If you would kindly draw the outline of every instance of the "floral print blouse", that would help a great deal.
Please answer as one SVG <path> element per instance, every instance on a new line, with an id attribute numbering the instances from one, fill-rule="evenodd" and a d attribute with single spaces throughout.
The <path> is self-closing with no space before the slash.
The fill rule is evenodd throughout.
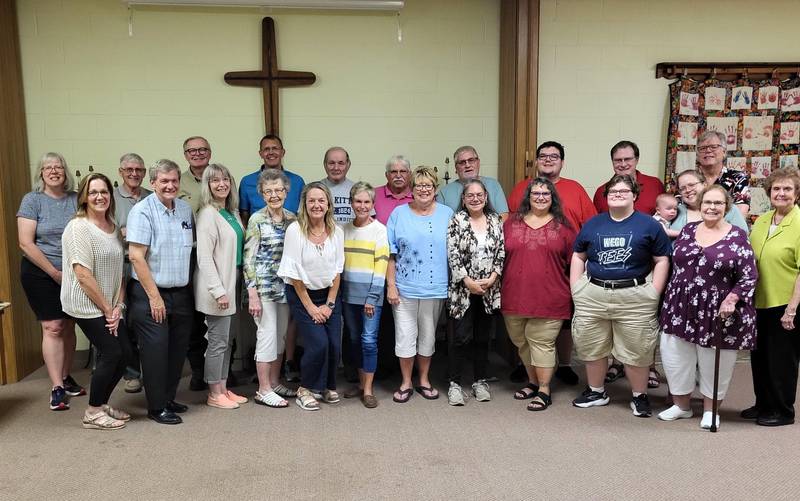
<path id="1" fill-rule="evenodd" d="M 274 302 L 286 302 L 284 295 L 285 283 L 277 274 L 282 259 L 286 229 L 295 219 L 295 215 L 283 208 L 283 220 L 276 224 L 268 212 L 268 207 L 264 207 L 253 214 L 248 221 L 245 243 L 243 268 L 244 280 L 246 288 L 255 288 L 262 300 Z"/>
<path id="2" fill-rule="evenodd" d="M 696 230 L 700 222 L 692 222 L 684 227 L 674 244 L 673 269 L 665 294 L 660 317 L 660 324 L 663 331 L 704 347 L 716 347 L 716 335 L 721 334 L 721 345 L 722 349 L 749 350 L 756 348 L 756 326 L 753 299 L 756 281 L 758 276 L 754 254 L 745 231 L 733 225 L 728 233 L 717 242 L 704 248 L 695 240 Z M 721 303 L 731 291 L 740 296 L 733 315 L 724 321 L 717 317 Z"/>
<path id="3" fill-rule="evenodd" d="M 487 214 L 487 231 L 484 244 L 480 245 L 469 221 L 469 214 L 464 209 L 455 214 L 448 225 L 447 244 L 450 275 L 448 290 L 448 312 L 453 319 L 461 319 L 470 306 L 470 293 L 463 281 L 464 277 L 479 278 L 487 278 L 495 271 L 498 275 L 494 285 L 482 296 L 486 313 L 491 314 L 500 308 L 501 277 L 505 258 L 504 242 L 502 221 L 497 214 Z"/>

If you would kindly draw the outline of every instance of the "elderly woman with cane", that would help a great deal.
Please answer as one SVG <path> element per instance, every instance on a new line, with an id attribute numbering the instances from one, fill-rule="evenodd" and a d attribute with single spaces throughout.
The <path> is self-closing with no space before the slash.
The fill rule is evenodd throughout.
<path id="1" fill-rule="evenodd" d="M 751 349 L 755 346 L 756 335 L 753 296 L 758 275 L 754 255 L 745 231 L 725 221 L 724 217 L 732 205 L 732 199 L 725 189 L 717 184 L 706 188 L 700 197 L 702 221 L 689 223 L 684 227 L 675 243 L 672 275 L 667 287 L 660 319 L 662 331 L 660 345 L 662 361 L 674 403 L 671 407 L 658 414 L 659 419 L 666 421 L 692 417 L 690 398 L 696 384 L 696 368 L 699 368 L 700 390 L 704 397 L 704 410 L 700 425 L 702 429 L 714 429 L 719 426 L 719 418 L 716 414 L 716 403 L 724 398 L 731 379 L 738 350 Z"/>

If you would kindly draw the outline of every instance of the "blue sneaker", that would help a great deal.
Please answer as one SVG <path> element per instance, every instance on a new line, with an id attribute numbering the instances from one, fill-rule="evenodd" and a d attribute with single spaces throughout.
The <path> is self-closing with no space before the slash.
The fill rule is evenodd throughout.
<path id="1" fill-rule="evenodd" d="M 69 410 L 69 404 L 67 395 L 63 387 L 57 386 L 51 390 L 50 409 L 54 411 Z"/>

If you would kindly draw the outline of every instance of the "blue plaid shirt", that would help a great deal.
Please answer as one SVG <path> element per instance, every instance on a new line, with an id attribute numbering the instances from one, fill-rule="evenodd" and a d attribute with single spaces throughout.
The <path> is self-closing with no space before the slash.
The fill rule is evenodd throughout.
<path id="1" fill-rule="evenodd" d="M 147 263 L 155 283 L 160 288 L 182 287 L 188 285 L 190 276 L 190 259 L 194 238 L 193 231 L 194 225 L 192 207 L 181 199 L 174 199 L 174 208 L 170 210 L 159 200 L 156 194 L 151 194 L 133 207 L 128 215 L 126 241 L 148 246 Z M 134 269 L 132 275 L 134 279 L 139 279 Z"/>

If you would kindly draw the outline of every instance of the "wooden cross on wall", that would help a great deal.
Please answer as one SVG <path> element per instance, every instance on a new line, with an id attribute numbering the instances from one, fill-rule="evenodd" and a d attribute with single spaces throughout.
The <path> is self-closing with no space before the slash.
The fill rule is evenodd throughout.
<path id="1" fill-rule="evenodd" d="M 265 125 L 265 133 L 270 134 L 279 134 L 279 89 L 285 87 L 292 87 L 312 85 L 316 79 L 315 73 L 308 72 L 278 70 L 274 21 L 270 16 L 262 19 L 262 67 L 260 71 L 247 71 L 229 72 L 225 74 L 224 79 L 226 83 L 236 86 L 261 87 L 263 91 L 263 98 Z"/>

